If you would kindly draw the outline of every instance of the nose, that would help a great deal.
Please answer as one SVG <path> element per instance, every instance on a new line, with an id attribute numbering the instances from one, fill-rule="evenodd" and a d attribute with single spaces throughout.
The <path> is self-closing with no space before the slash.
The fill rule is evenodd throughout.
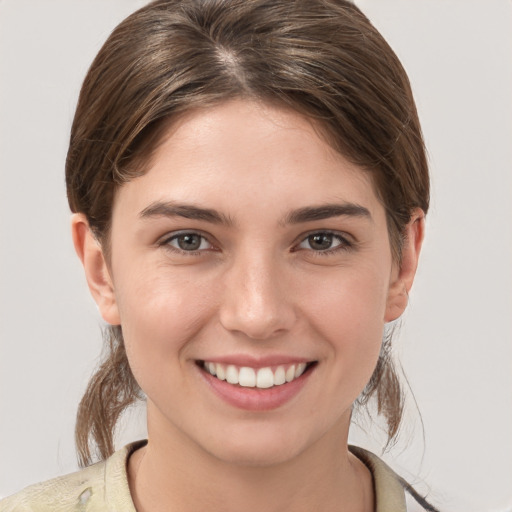
<path id="1" fill-rule="evenodd" d="M 247 254 L 238 256 L 224 275 L 223 284 L 223 295 L 220 310 L 220 321 L 224 328 L 232 332 L 242 333 L 253 340 L 265 340 L 276 336 L 290 330 L 296 320 L 296 316 L 292 300 L 293 296 L 287 284 L 289 280 L 285 278 L 282 266 L 270 255 Z"/>

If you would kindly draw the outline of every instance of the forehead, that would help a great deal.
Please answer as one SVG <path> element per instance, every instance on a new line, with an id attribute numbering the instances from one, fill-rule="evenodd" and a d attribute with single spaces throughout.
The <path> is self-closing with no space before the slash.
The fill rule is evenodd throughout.
<path id="1" fill-rule="evenodd" d="M 374 192 L 372 179 L 368 172 L 351 163 L 331 147 L 311 120 L 293 110 L 253 101 L 235 100 L 212 107 L 190 111 L 168 126 L 148 165 L 144 175 L 121 187 L 117 194 L 116 203 L 121 196 L 142 208 L 151 201 L 175 199 L 190 201 L 204 200 L 228 206 L 230 210 L 253 207 L 268 207 L 278 202 L 289 209 L 298 208 L 307 203 L 318 203 L 346 201 L 364 203 L 374 209 L 378 202 Z"/>

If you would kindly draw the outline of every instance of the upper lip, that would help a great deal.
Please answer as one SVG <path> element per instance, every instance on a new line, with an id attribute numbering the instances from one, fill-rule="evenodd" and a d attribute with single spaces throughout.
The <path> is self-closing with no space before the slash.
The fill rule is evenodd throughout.
<path id="1" fill-rule="evenodd" d="M 250 367 L 255 369 L 274 366 L 287 365 L 302 363 L 309 363 L 314 361 L 313 359 L 293 356 L 281 355 L 272 355 L 260 357 L 250 356 L 252 355 L 235 354 L 237 355 L 232 355 L 208 357 L 200 360 L 203 361 L 228 365 L 232 365 L 240 367 Z"/>

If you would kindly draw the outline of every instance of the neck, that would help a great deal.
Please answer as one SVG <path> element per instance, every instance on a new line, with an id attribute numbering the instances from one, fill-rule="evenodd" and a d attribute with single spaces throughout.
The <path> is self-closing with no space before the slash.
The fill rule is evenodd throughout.
<path id="1" fill-rule="evenodd" d="M 349 417 L 345 428 L 340 428 L 328 433 L 302 453 L 285 462 L 269 465 L 236 464 L 224 461 L 204 451 L 178 431 L 169 436 L 168 430 L 165 435 L 148 425 L 149 441 L 146 446 L 136 451 L 129 460 L 128 470 L 130 486 L 137 512 L 155 512 L 173 510 L 188 512 L 203 510 L 229 512 L 258 512 L 262 510 L 280 512 L 290 511 L 303 512 L 314 510 L 346 510 L 365 512 L 373 511 L 373 493 L 371 475 L 365 465 L 348 452 L 347 444 Z"/>

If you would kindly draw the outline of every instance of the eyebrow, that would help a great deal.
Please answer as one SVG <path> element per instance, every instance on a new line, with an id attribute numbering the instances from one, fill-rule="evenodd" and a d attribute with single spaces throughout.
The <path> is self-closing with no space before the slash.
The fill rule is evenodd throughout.
<path id="1" fill-rule="evenodd" d="M 163 217 L 178 217 L 209 222 L 215 224 L 220 224 L 230 226 L 234 225 L 233 219 L 213 209 L 204 208 L 189 204 L 176 203 L 171 201 L 165 202 L 155 202 L 150 205 L 140 212 L 140 218 Z M 371 220 L 372 218 L 369 210 L 362 206 L 352 203 L 343 203 L 341 204 L 329 204 L 325 205 L 300 208 L 289 213 L 281 223 L 282 225 L 291 224 L 297 224 L 344 216 L 351 217 L 362 217 Z"/>
<path id="2" fill-rule="evenodd" d="M 180 217 L 188 219 L 199 220 L 209 222 L 215 224 L 233 225 L 232 219 L 215 210 L 188 204 L 176 203 L 170 201 L 166 202 L 154 202 L 139 213 L 140 218 L 163 217 Z"/>
<path id="3" fill-rule="evenodd" d="M 353 203 L 344 203 L 340 204 L 330 204 L 313 207 L 306 207 L 295 210 L 291 212 L 286 216 L 284 224 L 296 224 L 344 216 L 351 217 L 360 217 L 372 220 L 370 212 L 367 208 Z"/>

